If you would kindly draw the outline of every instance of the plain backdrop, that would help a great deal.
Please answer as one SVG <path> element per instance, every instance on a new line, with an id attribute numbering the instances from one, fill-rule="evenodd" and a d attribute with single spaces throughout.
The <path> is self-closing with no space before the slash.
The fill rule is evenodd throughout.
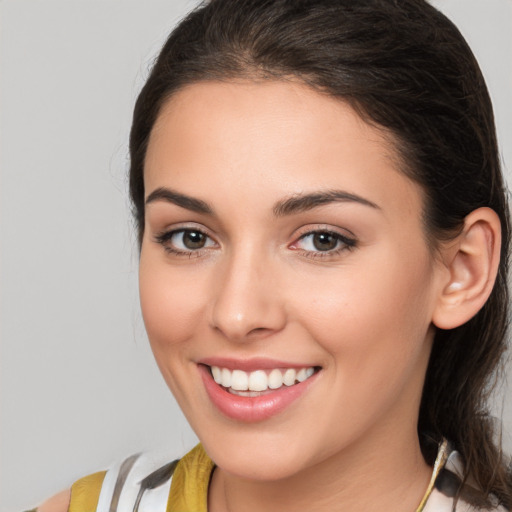
<path id="1" fill-rule="evenodd" d="M 198 3 L 192 0 L 140 1 L 89 0 L 5 0 L 0 3 L 0 203 L 1 397 L 0 512 L 9 512 L 31 507 L 44 497 L 70 485 L 76 478 L 106 467 L 111 462 L 138 451 L 163 447 L 173 456 L 184 454 L 196 441 L 161 378 L 149 350 L 139 310 L 137 294 L 137 252 L 127 197 L 127 141 L 133 103 L 159 47 L 175 22 Z M 436 0 L 435 4 L 454 20 L 468 40 L 480 62 L 493 97 L 503 160 L 511 183 L 512 145 L 512 0 Z M 505 424 L 512 431 L 512 399 L 506 390 L 495 406 L 499 414 L 504 403 Z"/>

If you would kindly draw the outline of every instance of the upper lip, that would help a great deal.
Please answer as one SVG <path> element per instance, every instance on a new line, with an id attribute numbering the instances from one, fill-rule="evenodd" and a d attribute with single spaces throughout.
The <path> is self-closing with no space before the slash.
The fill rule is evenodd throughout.
<path id="1" fill-rule="evenodd" d="M 232 370 L 238 369 L 248 372 L 252 371 L 279 368 L 304 368 L 318 366 L 314 364 L 294 362 L 265 358 L 256 358 L 240 359 L 220 357 L 207 357 L 197 361 L 197 363 L 209 366 L 215 366 Z"/>

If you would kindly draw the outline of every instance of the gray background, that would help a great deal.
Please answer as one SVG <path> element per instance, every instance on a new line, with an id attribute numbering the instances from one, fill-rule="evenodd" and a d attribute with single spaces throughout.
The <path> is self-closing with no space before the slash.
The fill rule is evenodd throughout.
<path id="1" fill-rule="evenodd" d="M 196 1 L 153 1 L 5 0 L 0 3 L 0 165 L 0 199 L 1 403 L 0 512 L 20 510 L 69 485 L 74 480 L 130 453 L 164 446 L 178 457 L 195 443 L 195 439 L 160 377 L 148 347 L 138 307 L 137 290 L 137 257 L 126 192 L 127 142 L 132 106 L 152 59 L 170 28 Z M 479 59 L 493 97 L 502 152 L 510 183 L 512 160 L 512 6 L 511 0 L 437 0 L 433 3 L 450 16 L 462 30 Z M 504 394 L 507 429 L 512 430 L 512 399 Z"/>

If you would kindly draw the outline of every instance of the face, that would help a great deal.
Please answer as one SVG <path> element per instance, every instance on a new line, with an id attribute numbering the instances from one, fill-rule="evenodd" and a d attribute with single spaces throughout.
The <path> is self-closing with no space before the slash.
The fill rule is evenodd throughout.
<path id="1" fill-rule="evenodd" d="M 398 171 L 398 158 L 392 143 L 381 131 L 366 124 L 348 105 L 293 82 L 192 84 L 174 95 L 164 107 L 151 134 L 145 168 L 146 218 L 140 263 L 140 293 L 145 324 L 155 357 L 164 377 L 196 433 L 217 465 L 231 474 L 258 479 L 279 479 L 332 460 L 341 460 L 415 437 L 419 402 L 433 335 L 431 321 L 439 290 L 441 269 L 429 252 L 422 223 L 422 190 Z"/>

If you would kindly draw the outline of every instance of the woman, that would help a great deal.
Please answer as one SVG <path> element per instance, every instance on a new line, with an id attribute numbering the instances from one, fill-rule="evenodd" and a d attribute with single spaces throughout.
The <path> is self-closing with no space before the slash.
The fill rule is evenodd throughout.
<path id="1" fill-rule="evenodd" d="M 164 377 L 202 443 L 179 462 L 157 463 L 145 457 L 131 457 L 113 469 L 84 478 L 61 496 L 59 505 L 46 504 L 42 510 L 159 510 L 224 512 L 230 510 L 369 510 L 390 511 L 509 510 L 512 505 L 512 484 L 487 413 L 486 398 L 506 345 L 509 214 L 499 163 L 491 104 L 478 65 L 458 30 L 424 0 L 273 0 L 215 0 L 197 9 L 173 31 L 136 103 L 132 128 L 130 184 L 140 243 L 140 289 L 143 314 L 152 349 Z"/>

